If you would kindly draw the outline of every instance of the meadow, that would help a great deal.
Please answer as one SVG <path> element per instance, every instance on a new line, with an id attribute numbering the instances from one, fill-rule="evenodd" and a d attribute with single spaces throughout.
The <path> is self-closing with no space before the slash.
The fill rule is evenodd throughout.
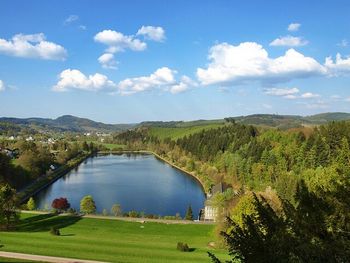
<path id="1" fill-rule="evenodd" d="M 150 127 L 149 130 L 149 134 L 159 138 L 162 139 L 169 138 L 173 140 L 176 140 L 185 136 L 187 136 L 206 130 L 222 127 L 225 124 L 219 123 L 211 123 L 213 124 L 208 124 L 191 126 L 185 127 L 187 126 L 181 127 Z"/>
<path id="2" fill-rule="evenodd" d="M 210 262 L 207 251 L 213 252 L 222 259 L 228 259 L 225 251 L 208 247 L 208 243 L 214 240 L 213 231 L 214 225 L 172 224 L 148 222 L 144 223 L 105 219 L 84 218 L 73 216 L 58 216 L 51 214 L 22 214 L 20 223 L 17 230 L 13 232 L 1 232 L 1 250 L 6 251 L 52 256 L 97 260 L 111 262 L 204 262 Z M 177 242 L 186 242 L 193 251 L 189 252 L 181 252 L 176 249 Z M 61 236 L 52 236 L 49 231 L 52 226 L 60 228 Z"/>

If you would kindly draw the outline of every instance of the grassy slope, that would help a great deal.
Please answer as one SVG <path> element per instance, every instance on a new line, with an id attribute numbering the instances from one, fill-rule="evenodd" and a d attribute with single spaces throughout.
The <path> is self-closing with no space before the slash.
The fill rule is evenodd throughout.
<path id="1" fill-rule="evenodd" d="M 136 222 L 131 222 L 103 219 L 80 218 L 68 216 L 36 215 L 23 214 L 20 227 L 17 232 L 2 232 L 1 235 L 2 250 L 6 251 L 27 253 L 54 256 L 98 260 L 112 262 L 204 262 L 210 262 L 206 252 L 210 250 L 222 258 L 227 258 L 224 251 L 220 250 L 212 250 L 207 247 L 208 242 L 213 241 L 213 225 L 196 225 L 192 224 L 184 225 L 153 223 L 148 223 L 143 224 Z M 181 252 L 176 250 L 176 245 L 178 241 L 188 243 L 190 247 L 196 248 L 193 252 Z M 61 236 L 53 236 L 48 233 L 51 226 L 59 226 L 61 229 Z"/>
<path id="2" fill-rule="evenodd" d="M 157 137 L 161 139 L 170 138 L 173 140 L 175 140 L 201 131 L 204 130 L 215 128 L 217 128 L 224 125 L 225 124 L 217 123 L 212 123 L 214 124 L 201 125 L 186 127 L 177 127 L 173 128 L 159 127 L 151 127 L 150 130 L 150 134 Z"/>

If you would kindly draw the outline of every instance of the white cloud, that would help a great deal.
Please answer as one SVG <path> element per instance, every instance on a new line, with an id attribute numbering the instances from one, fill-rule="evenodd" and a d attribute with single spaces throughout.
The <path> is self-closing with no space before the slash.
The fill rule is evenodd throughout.
<path id="1" fill-rule="evenodd" d="M 64 25 L 68 25 L 74 22 L 75 21 L 79 20 L 79 16 L 75 15 L 71 15 L 64 20 Z"/>
<path id="2" fill-rule="evenodd" d="M 180 81 L 177 81 L 175 77 L 176 71 L 172 70 L 167 67 L 163 67 L 158 69 L 153 73 L 147 76 L 144 76 L 132 78 L 128 78 L 123 80 L 118 83 L 118 90 L 119 94 L 124 95 L 129 95 L 141 92 L 148 91 L 156 89 L 160 89 L 164 91 L 168 91 L 174 94 L 180 93 L 198 85 L 198 84 L 186 76 L 182 76 Z"/>
<path id="3" fill-rule="evenodd" d="M 315 94 L 310 92 L 305 92 L 307 93 L 303 93 L 300 97 L 301 98 L 306 99 L 317 98 L 321 96 L 319 94 Z"/>
<path id="4" fill-rule="evenodd" d="M 295 47 L 304 46 L 308 44 L 308 41 L 303 39 L 300 37 L 296 37 L 288 35 L 289 36 L 284 36 L 276 39 L 271 42 L 270 45 L 271 46 L 280 46 Z"/>
<path id="5" fill-rule="evenodd" d="M 293 32 L 298 31 L 301 25 L 300 23 L 293 23 L 289 24 L 289 25 L 287 29 L 289 31 Z"/>
<path id="6" fill-rule="evenodd" d="M 97 73 L 96 74 L 87 76 L 78 70 L 74 69 L 66 69 L 60 73 L 58 82 L 53 88 L 54 91 L 61 92 L 70 90 L 74 89 L 90 91 L 96 91 L 104 89 L 112 89 L 116 87 L 115 83 L 109 80 L 107 76 Z"/>
<path id="7" fill-rule="evenodd" d="M 348 45 L 348 41 L 345 39 L 344 39 L 339 43 L 336 45 L 342 47 L 347 47 Z"/>
<path id="8" fill-rule="evenodd" d="M 197 83 L 187 76 L 182 76 L 181 81 L 178 83 L 170 87 L 170 92 L 174 94 L 180 93 L 186 91 L 191 88 L 193 87 L 197 87 L 198 85 Z"/>
<path id="9" fill-rule="evenodd" d="M 128 36 L 116 31 L 112 30 L 103 30 L 95 35 L 94 37 L 94 41 L 102 43 L 110 47 L 105 51 L 109 53 L 114 53 L 123 51 L 126 49 L 130 49 L 134 51 L 142 51 L 146 49 L 147 48 L 147 44 L 138 39 L 134 38 L 134 36 Z"/>
<path id="10" fill-rule="evenodd" d="M 0 91 L 4 91 L 5 89 L 5 84 L 1 79 L 0 81 Z"/>
<path id="11" fill-rule="evenodd" d="M 268 95 L 281 97 L 287 99 L 300 99 L 298 98 L 305 99 L 309 99 L 316 98 L 320 97 L 320 95 L 309 92 L 304 93 L 300 95 L 300 90 L 297 88 L 266 88 L 268 89 L 264 89 L 264 93 Z"/>
<path id="12" fill-rule="evenodd" d="M 120 94 L 125 95 L 133 94 L 138 92 L 142 92 L 148 90 L 156 88 L 167 88 L 172 85 L 176 84 L 174 75 L 177 72 L 166 67 L 158 68 L 154 73 L 150 74 L 152 75 L 133 78 L 128 78 L 118 83 L 118 87 Z"/>
<path id="13" fill-rule="evenodd" d="M 49 60 L 63 60 L 67 57 L 67 52 L 64 47 L 54 43 L 46 41 L 46 36 L 42 33 L 37 34 L 33 34 L 29 35 L 19 34 L 13 36 L 11 40 L 0 39 L 0 53 L 7 55 L 18 57 L 29 58 L 33 58 Z"/>
<path id="14" fill-rule="evenodd" d="M 114 54 L 110 53 L 105 53 L 99 57 L 98 60 L 100 64 L 101 64 L 103 68 L 110 69 L 117 69 L 117 62 L 114 57 Z"/>
<path id="15" fill-rule="evenodd" d="M 329 75 L 334 76 L 336 76 L 344 74 L 349 74 L 350 72 L 350 56 L 343 59 L 339 53 L 336 56 L 335 60 L 332 59 L 332 57 L 327 57 L 325 61 L 325 65 L 327 68 L 329 72 Z"/>
<path id="16" fill-rule="evenodd" d="M 84 25 L 79 25 L 79 27 L 78 28 L 82 30 L 87 30 L 87 27 Z"/>
<path id="17" fill-rule="evenodd" d="M 296 94 L 299 93 L 299 89 L 297 88 L 268 88 L 264 90 L 264 93 L 268 95 L 277 96 L 281 96 L 283 97 Z"/>
<path id="18" fill-rule="evenodd" d="M 270 58 L 267 51 L 260 45 L 254 42 L 245 42 L 235 46 L 225 43 L 217 44 L 210 48 L 208 58 L 210 62 L 206 69 L 202 68 L 197 68 L 197 77 L 202 85 L 228 85 L 236 82 L 255 81 L 284 82 L 292 79 L 309 77 L 312 76 L 326 74 L 326 68 L 318 63 L 314 58 L 307 57 L 293 49 L 288 49 L 284 55 L 276 58 Z"/>
<path id="19" fill-rule="evenodd" d="M 165 32 L 163 28 L 162 27 L 146 26 L 142 26 L 138 31 L 136 35 L 142 35 L 146 37 L 146 38 L 154 41 L 161 42 L 165 40 Z"/>

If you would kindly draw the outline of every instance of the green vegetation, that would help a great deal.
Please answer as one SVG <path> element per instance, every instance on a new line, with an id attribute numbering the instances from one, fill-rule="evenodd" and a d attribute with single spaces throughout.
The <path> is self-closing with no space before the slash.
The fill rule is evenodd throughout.
<path id="1" fill-rule="evenodd" d="M 94 214 L 96 211 L 96 206 L 94 201 L 91 195 L 87 195 L 89 196 L 84 196 L 80 202 L 80 211 L 81 213 L 90 214 Z"/>
<path id="2" fill-rule="evenodd" d="M 222 259 L 227 259 L 223 250 L 216 250 L 207 246 L 209 242 L 213 241 L 213 225 L 173 224 L 128 222 L 115 220 L 83 218 L 72 216 L 56 216 L 52 214 L 31 215 L 23 213 L 17 232 L 1 232 L 2 250 L 7 251 L 53 256 L 98 260 L 110 262 L 138 262 L 210 262 L 206 251 L 210 251 Z M 186 253 L 177 250 L 177 242 L 184 242 L 190 245 L 193 251 Z M 54 236 L 49 233 L 52 226 L 60 229 L 60 236 Z"/>
<path id="3" fill-rule="evenodd" d="M 30 197 L 26 205 L 26 208 L 31 211 L 34 210 L 35 210 L 36 206 L 35 202 L 33 198 L 34 197 Z"/>
<path id="4" fill-rule="evenodd" d="M 212 123 L 214 124 L 209 124 L 185 127 L 177 127 L 173 128 L 161 127 L 150 127 L 149 130 L 149 134 L 158 138 L 161 139 L 169 138 L 173 140 L 176 140 L 185 136 L 188 136 L 195 133 L 205 130 L 216 128 L 223 126 L 223 123 Z"/>
<path id="5" fill-rule="evenodd" d="M 34 263 L 45 263 L 43 262 L 33 261 L 20 259 L 16 259 L 8 258 L 0 257 L 0 262 L 5 263 L 13 263 L 11 262 L 18 263 L 23 263 L 27 262 Z"/>

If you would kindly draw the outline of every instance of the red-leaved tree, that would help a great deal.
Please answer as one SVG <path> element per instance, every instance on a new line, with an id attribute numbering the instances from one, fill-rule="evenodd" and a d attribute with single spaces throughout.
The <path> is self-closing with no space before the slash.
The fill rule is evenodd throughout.
<path id="1" fill-rule="evenodd" d="M 60 197 L 62 198 L 57 198 L 53 200 L 52 205 L 51 204 L 52 208 L 53 208 L 59 211 L 65 211 L 70 208 L 70 204 L 67 199 L 68 198 Z"/>

